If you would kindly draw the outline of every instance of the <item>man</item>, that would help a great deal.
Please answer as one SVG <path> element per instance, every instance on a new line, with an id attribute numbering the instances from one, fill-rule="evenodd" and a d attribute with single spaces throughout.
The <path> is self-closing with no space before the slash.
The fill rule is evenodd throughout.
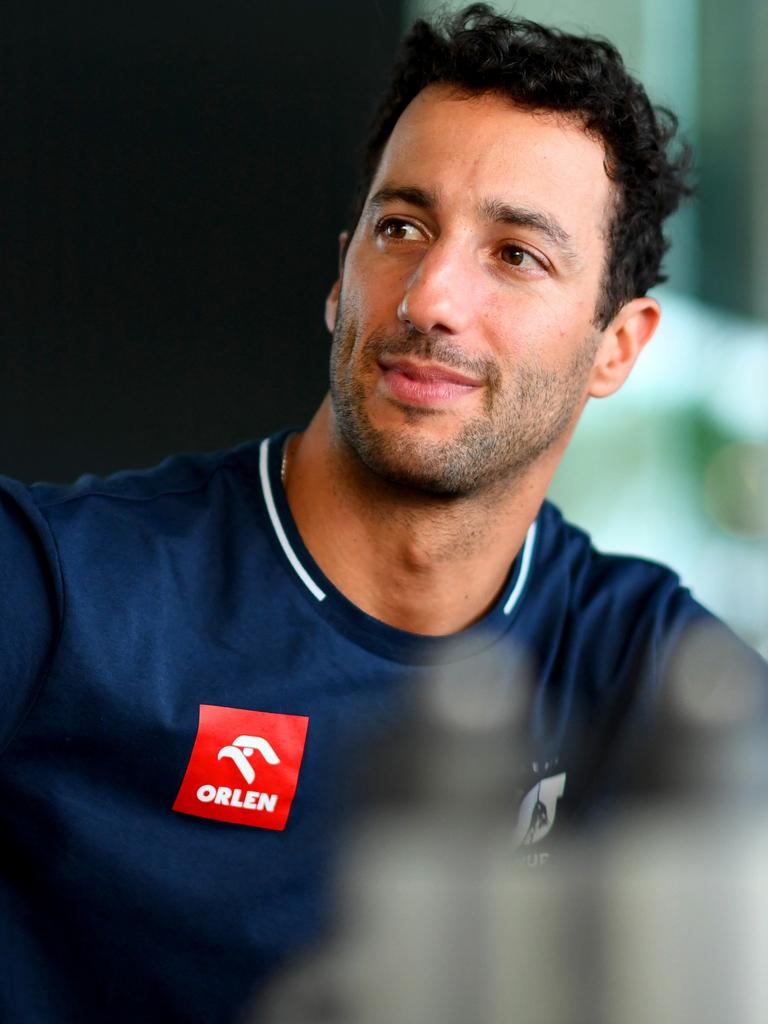
<path id="1" fill-rule="evenodd" d="M 577 817 L 609 790 L 618 756 L 653 700 L 664 670 L 689 627 L 705 624 L 729 637 L 662 566 L 600 555 L 543 498 L 587 398 L 608 396 L 621 386 L 659 321 L 659 305 L 645 293 L 660 277 L 661 223 L 686 192 L 684 165 L 667 154 L 673 120 L 652 108 L 610 45 L 504 19 L 478 4 L 436 28 L 416 23 L 372 130 L 358 219 L 342 237 L 339 277 L 327 301 L 326 321 L 333 334 L 330 394 L 306 429 L 210 456 L 173 458 L 150 472 L 83 479 L 71 488 L 3 486 L 1 606 L 5 975 L 0 1003 L 6 1020 L 30 1021 L 230 1021 L 261 981 L 322 930 L 327 913 L 323 882 L 334 838 L 337 795 L 358 764 L 350 755 L 397 723 L 408 695 L 439 665 L 471 684 L 488 663 L 509 665 L 510 687 L 522 652 L 533 673 L 526 820 L 508 822 L 529 845 L 567 816 Z M 750 655 L 729 638 L 738 659 L 751 666 Z"/>

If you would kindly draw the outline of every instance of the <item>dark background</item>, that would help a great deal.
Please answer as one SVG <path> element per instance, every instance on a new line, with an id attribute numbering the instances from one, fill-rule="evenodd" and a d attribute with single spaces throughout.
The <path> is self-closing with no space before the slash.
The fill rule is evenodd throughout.
<path id="1" fill-rule="evenodd" d="M 154 4 L 48 1 L 3 8 L 0 18 L 0 251 L 1 472 L 23 479 L 68 480 L 80 474 L 150 464 L 174 451 L 215 449 L 308 419 L 325 391 L 329 339 L 322 320 L 324 297 L 337 272 L 337 240 L 354 192 L 360 143 L 401 32 L 401 4 L 392 0 L 301 0 L 288 6 L 237 0 Z"/>

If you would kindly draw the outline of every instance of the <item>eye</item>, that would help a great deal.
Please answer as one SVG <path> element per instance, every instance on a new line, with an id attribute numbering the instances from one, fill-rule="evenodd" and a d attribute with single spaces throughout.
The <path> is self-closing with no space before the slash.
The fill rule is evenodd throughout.
<path id="1" fill-rule="evenodd" d="M 422 232 L 413 224 L 403 219 L 392 217 L 387 217 L 378 222 L 375 229 L 376 235 L 385 239 L 397 242 L 421 240 L 423 237 Z"/>
<path id="2" fill-rule="evenodd" d="M 528 273 L 546 272 L 547 267 L 543 259 L 536 256 L 526 249 L 516 244 L 507 244 L 500 248 L 499 255 L 502 261 L 512 267 L 523 270 Z"/>

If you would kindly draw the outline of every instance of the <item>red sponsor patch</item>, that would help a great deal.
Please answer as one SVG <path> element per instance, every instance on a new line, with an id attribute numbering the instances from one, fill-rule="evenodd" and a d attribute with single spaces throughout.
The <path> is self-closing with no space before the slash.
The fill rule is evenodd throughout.
<path id="1" fill-rule="evenodd" d="M 206 705 L 200 705 L 198 732 L 183 781 L 173 806 L 174 811 L 217 820 L 277 830 L 285 828 L 297 785 L 309 721 L 308 717 Z"/>

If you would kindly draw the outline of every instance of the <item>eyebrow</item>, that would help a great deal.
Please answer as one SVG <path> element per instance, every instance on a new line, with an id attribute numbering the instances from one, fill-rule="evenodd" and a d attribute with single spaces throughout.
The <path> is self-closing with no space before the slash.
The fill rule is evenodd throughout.
<path id="1" fill-rule="evenodd" d="M 502 223 L 531 229 L 543 235 L 556 245 L 570 262 L 576 262 L 578 258 L 570 234 L 549 214 L 524 207 L 513 206 L 500 200 L 485 200 L 480 203 L 480 214 L 485 220 L 497 223 Z"/>
<path id="2" fill-rule="evenodd" d="M 578 263 L 578 258 L 570 234 L 549 214 L 522 206 L 515 206 L 497 199 L 485 199 L 479 203 L 478 211 L 481 218 L 485 221 L 532 229 L 550 240 L 570 263 Z M 427 211 L 433 211 L 439 206 L 439 195 L 437 191 L 425 189 L 415 186 L 385 185 L 370 198 L 369 205 L 374 208 L 379 208 L 391 202 L 400 201 Z"/>
<path id="3" fill-rule="evenodd" d="M 380 207 L 394 201 L 401 201 L 425 210 L 434 210 L 439 204 L 439 197 L 437 192 L 433 190 L 427 190 L 413 186 L 389 186 L 385 185 L 374 194 L 369 201 L 369 205 L 373 207 Z"/>

